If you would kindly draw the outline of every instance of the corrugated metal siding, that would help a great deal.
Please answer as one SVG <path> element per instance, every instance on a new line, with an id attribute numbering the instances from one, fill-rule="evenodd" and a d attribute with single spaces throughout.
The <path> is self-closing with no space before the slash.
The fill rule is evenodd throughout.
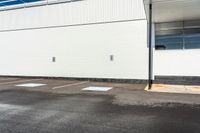
<path id="1" fill-rule="evenodd" d="M 82 24 L 93 23 L 106 22 L 119 21 L 139 19 L 145 19 L 145 14 L 143 4 L 143 0 L 85 0 L 83 1 L 76 2 L 61 4 L 51 5 L 36 7 L 20 9 L 0 12 L 0 30 L 11 30 L 15 29 L 34 28 L 43 27 L 56 26 L 69 25 Z"/>

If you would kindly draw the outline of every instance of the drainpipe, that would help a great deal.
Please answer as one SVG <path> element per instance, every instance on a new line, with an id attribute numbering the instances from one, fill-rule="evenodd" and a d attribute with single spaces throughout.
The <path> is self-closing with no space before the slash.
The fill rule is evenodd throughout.
<path id="1" fill-rule="evenodd" d="M 148 36 L 149 40 L 149 61 L 148 68 L 149 66 L 148 70 L 149 68 L 148 77 L 148 89 L 151 89 L 153 81 L 152 79 L 153 69 L 152 70 L 153 66 L 153 56 L 152 41 L 152 3 L 150 0 L 149 9 L 149 38 Z"/>

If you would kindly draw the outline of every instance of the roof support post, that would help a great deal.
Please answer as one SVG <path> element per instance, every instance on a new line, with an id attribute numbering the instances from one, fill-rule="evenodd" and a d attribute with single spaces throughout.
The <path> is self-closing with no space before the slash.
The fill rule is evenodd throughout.
<path id="1" fill-rule="evenodd" d="M 149 41 L 148 40 L 149 45 L 149 57 L 148 72 L 148 89 L 151 89 L 153 81 L 152 79 L 153 69 L 153 54 L 152 39 L 152 3 L 150 0 L 149 7 L 149 27 L 148 25 L 149 29 L 149 35 L 148 33 L 149 37 L 148 35 Z"/>

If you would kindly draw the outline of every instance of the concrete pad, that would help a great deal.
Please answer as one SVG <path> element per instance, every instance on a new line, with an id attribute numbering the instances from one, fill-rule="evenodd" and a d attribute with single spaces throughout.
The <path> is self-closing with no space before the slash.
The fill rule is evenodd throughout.
<path id="1" fill-rule="evenodd" d="M 172 93 L 176 93 L 191 94 L 200 94 L 200 86 L 196 86 L 180 85 L 176 85 L 160 84 L 153 84 L 151 90 L 145 89 L 146 91 L 153 92 L 161 92 Z"/>

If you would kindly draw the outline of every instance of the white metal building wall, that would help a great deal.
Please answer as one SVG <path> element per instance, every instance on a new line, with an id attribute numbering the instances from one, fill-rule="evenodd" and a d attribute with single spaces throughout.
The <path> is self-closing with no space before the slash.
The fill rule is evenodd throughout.
<path id="1" fill-rule="evenodd" d="M 200 67 L 199 63 L 200 55 L 200 50 L 198 49 L 186 49 L 184 50 L 155 50 L 154 55 L 154 75 L 169 76 L 200 76 L 200 71 L 199 67 Z"/>
<path id="2" fill-rule="evenodd" d="M 143 8 L 143 4 L 142 0 L 85 0 L 81 1 L 62 4 L 50 5 L 28 8 L 24 8 L 20 9 L 0 12 L 0 30 L 17 29 L 31 28 L 42 27 L 55 26 L 68 25 L 83 24 L 92 23 L 107 22 L 118 21 L 140 19 L 145 19 L 145 13 Z"/>
<path id="3" fill-rule="evenodd" d="M 0 13 L 0 27 L 1 48 L 0 51 L 0 75 L 38 76 L 86 77 L 89 78 L 109 78 L 132 79 L 147 79 L 148 61 L 147 38 L 147 23 L 145 17 L 142 0 L 84 0 L 86 1 L 38 7 L 1 12 Z M 94 24 L 90 25 L 68 26 L 67 25 L 104 22 L 123 21 L 132 20 L 125 22 Z M 33 28 L 53 26 L 64 26 L 66 27 L 30 29 L 25 28 Z M 110 61 L 110 55 L 114 55 L 114 61 Z M 52 57 L 56 57 L 56 62 L 52 62 Z M 27 29 L 25 30 L 11 31 L 17 29 Z"/>

